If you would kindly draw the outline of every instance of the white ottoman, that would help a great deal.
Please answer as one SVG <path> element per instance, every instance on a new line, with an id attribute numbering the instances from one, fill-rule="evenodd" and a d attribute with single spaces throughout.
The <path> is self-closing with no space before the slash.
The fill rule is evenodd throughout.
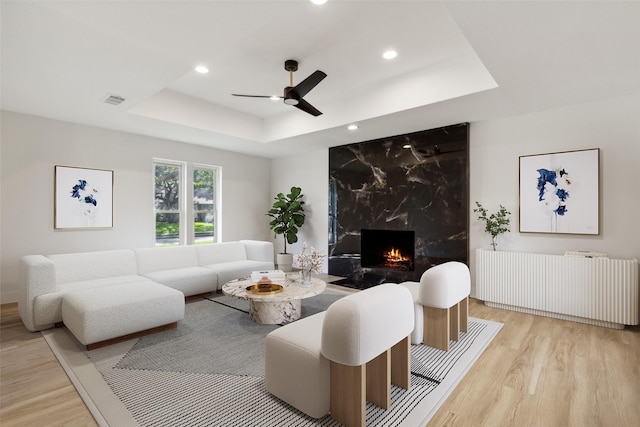
<path id="1" fill-rule="evenodd" d="M 268 334 L 266 338 L 265 359 L 265 381 L 266 389 L 272 394 L 299 410 L 314 418 L 321 418 L 329 412 L 330 408 L 329 392 L 330 388 L 330 379 L 329 362 L 321 353 L 321 331 L 326 312 L 321 312 L 288 324 Z"/>
<path id="2" fill-rule="evenodd" d="M 75 290 L 64 295 L 62 303 L 62 318 L 65 325 L 82 344 L 86 345 L 89 350 L 116 342 L 115 338 L 128 339 L 127 335 L 150 333 L 178 326 L 176 322 L 184 318 L 184 294 L 174 289 L 152 282 L 140 282 L 128 284 L 115 285 L 89 289 Z"/>

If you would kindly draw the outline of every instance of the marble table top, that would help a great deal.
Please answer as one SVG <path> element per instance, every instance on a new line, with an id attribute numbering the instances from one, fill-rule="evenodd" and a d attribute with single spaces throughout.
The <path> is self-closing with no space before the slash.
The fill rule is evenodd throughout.
<path id="1" fill-rule="evenodd" d="M 312 277 L 312 286 L 308 287 L 303 287 L 299 285 L 299 278 L 297 274 L 287 274 L 284 283 L 277 283 L 283 286 L 283 291 L 279 293 L 263 295 L 257 294 L 247 293 L 246 288 L 254 283 L 248 278 L 238 279 L 225 283 L 222 288 L 222 292 L 226 295 L 233 296 L 238 298 L 259 301 L 277 301 L 298 300 L 314 296 L 323 293 L 326 287 L 326 282 L 316 277 Z"/>

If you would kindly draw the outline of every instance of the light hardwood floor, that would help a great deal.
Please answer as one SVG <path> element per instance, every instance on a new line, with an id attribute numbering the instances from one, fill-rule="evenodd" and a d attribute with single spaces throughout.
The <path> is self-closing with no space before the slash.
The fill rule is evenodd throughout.
<path id="1" fill-rule="evenodd" d="M 490 308 L 472 298 L 470 305 L 470 316 L 503 322 L 504 327 L 430 422 L 429 426 L 630 426 L 640 426 L 640 327 L 631 327 L 621 331 Z M 0 336 L 0 422 L 1 426 L 96 426 L 94 420 L 41 335 L 27 331 L 20 321 L 16 304 L 2 305 Z"/>

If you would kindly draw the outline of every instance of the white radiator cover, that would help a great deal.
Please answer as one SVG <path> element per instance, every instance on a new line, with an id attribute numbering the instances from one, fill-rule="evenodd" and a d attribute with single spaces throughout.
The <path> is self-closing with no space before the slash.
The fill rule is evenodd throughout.
<path id="1" fill-rule="evenodd" d="M 613 328 L 622 329 L 626 325 L 639 325 L 639 293 L 638 259 L 627 260 L 603 258 L 595 258 L 488 250 L 478 249 L 476 253 L 476 297 L 491 306 Z"/>

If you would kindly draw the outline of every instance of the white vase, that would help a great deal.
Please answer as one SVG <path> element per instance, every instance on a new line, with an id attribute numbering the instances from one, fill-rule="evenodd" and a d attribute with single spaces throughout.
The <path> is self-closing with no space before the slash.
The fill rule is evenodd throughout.
<path id="1" fill-rule="evenodd" d="M 277 267 L 278 269 L 283 271 L 288 272 L 292 271 L 293 258 L 293 254 L 285 253 L 278 253 L 276 259 L 277 263 Z"/>

